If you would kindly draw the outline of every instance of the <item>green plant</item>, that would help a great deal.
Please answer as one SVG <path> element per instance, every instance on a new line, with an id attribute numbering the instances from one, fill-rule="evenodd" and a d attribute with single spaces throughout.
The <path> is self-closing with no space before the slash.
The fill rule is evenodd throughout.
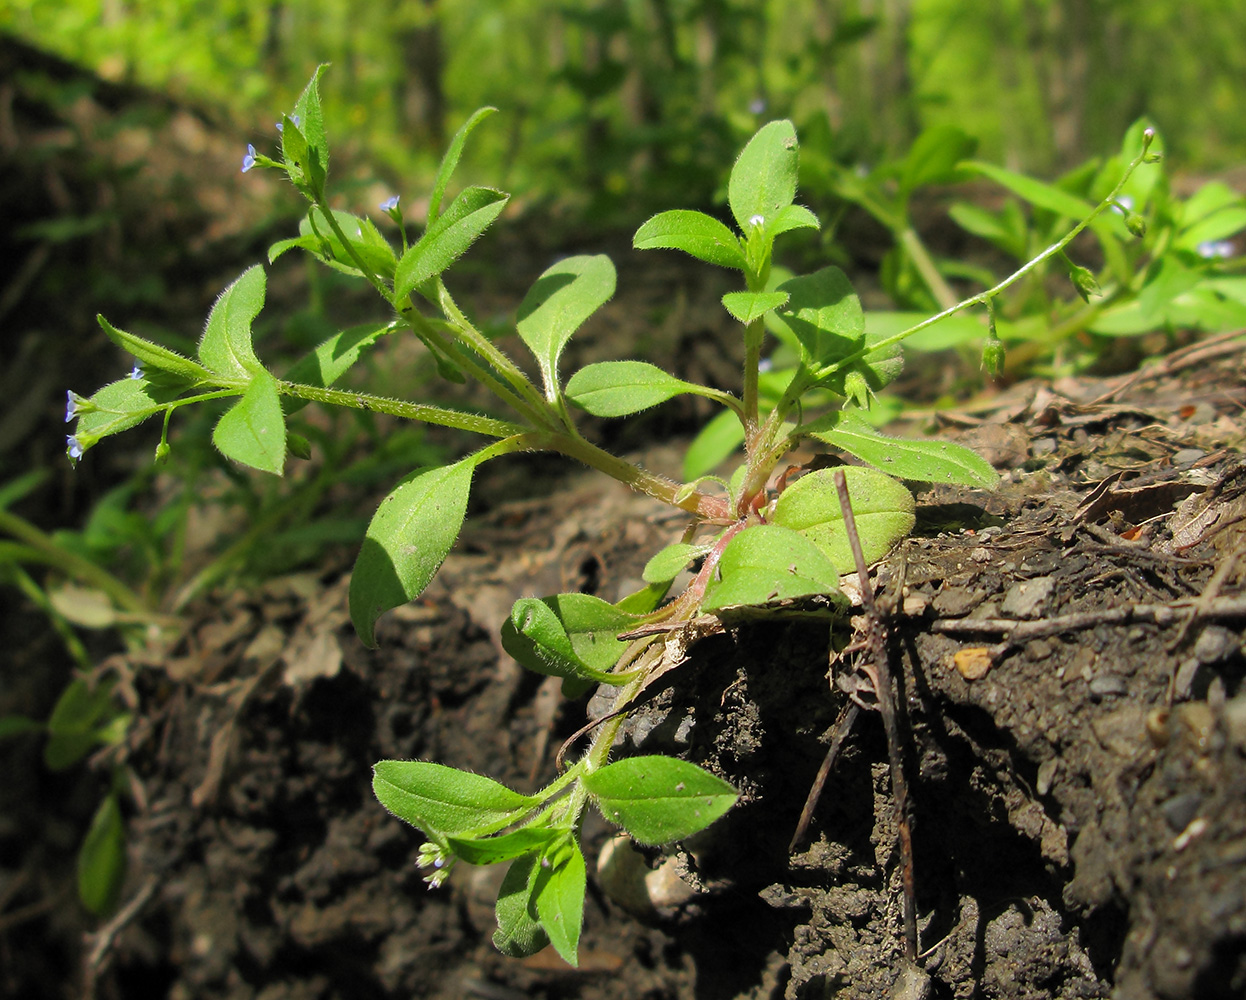
<path id="1" fill-rule="evenodd" d="M 1246 199 L 1219 180 L 1207 182 L 1187 198 L 1176 197 L 1159 162 L 1134 163 L 1144 148 L 1160 153 L 1164 144 L 1149 121 L 1139 120 L 1126 133 L 1121 153 L 1104 161 L 1088 160 L 1052 184 L 972 157 L 977 142 L 955 126 L 943 125 L 924 130 L 903 158 L 860 172 L 823 155 L 806 175 L 818 189 L 864 209 L 889 231 L 895 243 L 884 259 L 881 280 L 900 311 L 869 313 L 866 327 L 884 334 L 902 330 L 921 320 L 929 308 L 948 310 L 958 301 L 949 281 L 958 280 L 990 289 L 1000 281 L 993 268 L 934 257 L 914 227 L 910 205 L 917 190 L 983 179 L 1004 189 L 1008 196 L 997 209 L 958 199 L 947 210 L 957 226 L 989 243 L 1005 260 L 1024 263 L 1042 255 L 1044 267 L 1026 267 L 1024 278 L 995 300 L 992 312 L 998 339 L 1012 346 L 1016 368 L 1072 353 L 1075 364 L 1091 364 L 1118 338 L 1185 328 L 1216 332 L 1246 326 L 1246 261 L 1230 238 L 1246 229 Z M 914 349 L 938 350 L 981 340 L 980 319 L 955 310 L 909 342 Z M 1077 243 L 1077 258 L 1099 262 L 1095 269 L 1074 262 L 1065 251 L 1044 254 L 1078 219 L 1090 219 L 1085 231 L 1093 240 Z M 1068 281 L 1049 281 L 1052 269 L 1065 275 Z M 1113 211 L 1094 212 L 1106 199 Z M 1067 347 L 1074 337 L 1081 341 L 1071 353 Z"/>
<path id="2" fill-rule="evenodd" d="M 519 307 L 516 328 L 539 374 L 533 379 L 476 328 L 453 297 L 441 277 L 500 214 L 509 196 L 492 188 L 468 187 L 446 203 L 449 182 L 468 136 L 493 110 L 475 113 L 452 140 L 433 187 L 424 234 L 395 250 L 370 220 L 330 208 L 325 190 L 329 162 L 318 89 L 319 70 L 281 126 L 280 160 L 249 147 L 242 167 L 281 169 L 311 204 L 298 236 L 272 246 L 270 261 L 294 248 L 373 285 L 395 318 L 336 334 L 278 378 L 258 360 L 250 328 L 264 301 L 265 270 L 253 266 L 224 291 L 212 310 L 194 360 L 101 322 L 109 336 L 142 363 L 139 377 L 114 381 L 87 399 L 73 398 L 78 423 L 68 447 L 71 458 L 141 421 L 208 400 L 234 398 L 211 434 L 217 449 L 240 464 L 280 475 L 290 452 L 307 454 L 286 423 L 307 401 L 371 411 L 475 433 L 495 440 L 460 460 L 413 470 L 383 499 L 365 534 L 349 587 L 352 620 L 361 640 L 372 646 L 381 614 L 416 597 L 435 575 L 461 529 L 474 470 L 485 461 L 520 451 L 553 451 L 577 460 L 690 515 L 685 533 L 646 564 L 645 588 L 615 604 L 581 593 L 518 600 L 502 629 L 502 644 L 525 668 L 561 678 L 569 696 L 603 684 L 615 690 L 614 711 L 592 729 L 587 750 L 539 792 L 525 796 L 484 777 L 426 761 L 381 761 L 375 768 L 374 789 L 382 804 L 429 836 L 419 856 L 437 885 L 457 859 L 476 864 L 512 862 L 498 897 L 496 945 L 507 954 L 525 954 L 549 941 L 568 962 L 576 962 L 586 870 L 578 840 L 583 814 L 590 802 L 642 843 L 663 844 L 694 834 L 727 811 L 738 797 L 729 783 L 685 761 L 658 756 L 608 761 L 615 735 L 639 694 L 672 664 L 679 638 L 691 637 L 698 617 L 816 597 L 833 614 L 845 605 L 838 578 L 855 567 L 829 470 L 770 487 L 777 465 L 801 438 L 815 437 L 867 463 L 846 468 L 847 486 L 866 559 L 879 559 L 914 526 L 914 499 L 898 479 L 995 486 L 994 470 L 971 450 L 944 442 L 886 438 L 861 416 L 901 367 L 900 342 L 939 316 L 890 336 L 871 335 L 849 280 L 835 266 L 785 279 L 773 265 L 773 245 L 784 233 L 820 226 L 813 213 L 795 202 L 799 149 L 791 122 L 772 121 L 753 136 L 730 171 L 728 202 L 737 230 L 701 211 L 660 212 L 639 228 L 633 242 L 638 249 L 677 249 L 740 273 L 743 288 L 723 296 L 723 306 L 740 323 L 744 354 L 742 393 L 693 384 L 639 360 L 592 363 L 563 381 L 558 362 L 568 340 L 615 291 L 615 270 L 604 255 L 561 259 L 537 279 Z M 572 416 L 575 407 L 601 417 L 625 417 L 686 392 L 720 403 L 744 445 L 743 460 L 727 480 L 710 474 L 676 484 L 608 453 L 582 436 Z M 333 387 L 335 382 L 368 351 L 395 335 L 416 336 L 436 358 L 443 376 L 483 385 L 510 411 L 505 418 Z M 1111 204 L 1115 191 L 1066 236 L 1001 284 L 944 312 L 990 303 L 1011 283 L 1055 253 Z M 762 371 L 767 322 L 795 359 L 785 370 Z M 709 465 L 722 441 L 700 441 L 693 464 Z M 689 566 L 695 571 L 684 592 L 667 599 L 675 579 Z M 398 223 L 403 218 L 397 196 L 381 206 Z M 987 362 L 999 362 L 998 340 L 987 342 Z"/>

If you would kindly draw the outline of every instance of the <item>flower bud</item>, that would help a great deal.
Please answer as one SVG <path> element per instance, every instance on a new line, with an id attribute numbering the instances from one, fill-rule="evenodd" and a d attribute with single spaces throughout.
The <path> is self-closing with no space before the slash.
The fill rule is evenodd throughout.
<path id="1" fill-rule="evenodd" d="M 982 356 L 982 368 L 993 377 L 999 377 L 1003 372 L 1006 356 L 1006 350 L 1002 341 L 992 331 L 992 335 L 985 341 Z"/>
<path id="2" fill-rule="evenodd" d="M 162 440 L 156 447 L 153 462 L 158 465 L 162 465 L 166 463 L 169 457 L 171 450 L 170 446 L 166 441 Z"/>
<path id="3" fill-rule="evenodd" d="M 1147 225 L 1142 216 L 1135 212 L 1129 212 L 1125 218 L 1125 225 L 1129 232 L 1136 238 L 1142 238 L 1146 235 L 1147 229 Z"/>
<path id="4" fill-rule="evenodd" d="M 844 390 L 846 397 L 856 403 L 859 408 L 865 410 L 869 410 L 871 399 L 871 390 L 865 377 L 859 370 L 850 370 L 844 378 Z"/>
<path id="5" fill-rule="evenodd" d="M 1094 275 L 1088 268 L 1077 265 L 1073 265 L 1070 270 L 1070 278 L 1080 296 L 1084 301 L 1089 302 L 1091 296 L 1097 296 L 1103 293 Z"/>

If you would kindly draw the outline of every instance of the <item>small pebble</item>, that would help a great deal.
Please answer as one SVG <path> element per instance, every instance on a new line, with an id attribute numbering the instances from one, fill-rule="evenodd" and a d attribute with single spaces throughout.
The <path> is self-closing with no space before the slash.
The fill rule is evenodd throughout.
<path id="1" fill-rule="evenodd" d="M 1046 796 L 1051 789 L 1054 778 L 1059 766 L 1059 758 L 1052 757 L 1039 766 L 1036 777 L 1035 791 L 1040 796 Z"/>
<path id="2" fill-rule="evenodd" d="M 1201 796 L 1194 792 L 1177 795 L 1169 799 L 1161 805 L 1160 809 L 1166 820 L 1174 832 L 1179 832 L 1185 829 L 1195 817 L 1201 804 Z"/>
<path id="3" fill-rule="evenodd" d="M 1209 665 L 1219 663 L 1229 658 L 1239 647 L 1239 640 L 1236 634 L 1222 626 L 1212 624 L 1204 627 L 1194 645 L 1193 652 L 1195 658 L 1200 664 Z"/>
<path id="4" fill-rule="evenodd" d="M 1012 586 L 1005 595 L 1000 607 L 1001 612 L 1007 617 L 1027 619 L 1039 617 L 1045 609 L 1046 604 L 1054 589 L 1054 578 L 1047 576 L 1020 582 Z"/>
<path id="5" fill-rule="evenodd" d="M 991 656 L 988 647 L 969 647 L 957 651 L 953 657 L 953 665 L 965 680 L 976 680 L 982 678 L 991 668 Z"/>
<path id="6" fill-rule="evenodd" d="M 1186 448 L 1178 451 L 1172 457 L 1173 464 L 1181 466 L 1191 464 L 1197 461 L 1205 456 L 1206 452 L 1197 448 Z"/>
<path id="7" fill-rule="evenodd" d="M 1099 672 L 1089 681 L 1089 690 L 1092 696 L 1100 698 L 1112 695 L 1124 695 L 1127 690 L 1126 681 L 1121 677 L 1113 673 Z"/>

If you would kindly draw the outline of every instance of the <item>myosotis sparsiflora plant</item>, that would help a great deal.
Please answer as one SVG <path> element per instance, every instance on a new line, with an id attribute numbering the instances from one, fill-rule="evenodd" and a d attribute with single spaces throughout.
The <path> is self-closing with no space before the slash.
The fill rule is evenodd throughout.
<path id="1" fill-rule="evenodd" d="M 272 246 L 270 260 L 294 248 L 372 284 L 391 314 L 384 322 L 344 330 L 278 377 L 263 365 L 252 346 L 251 325 L 264 303 L 265 271 L 254 265 L 225 290 L 212 310 L 194 360 L 101 322 L 111 339 L 139 359 L 140 369 L 85 398 L 70 395 L 72 459 L 103 439 L 157 415 L 166 423 L 157 455 L 166 454 L 168 418 L 181 406 L 225 397 L 235 400 L 216 423 L 212 441 L 225 456 L 268 473 L 281 474 L 288 454 L 307 451 L 287 422 L 307 402 L 363 409 L 458 429 L 493 440 L 457 462 L 415 470 L 395 486 L 372 518 L 353 571 L 349 596 L 353 626 L 370 646 L 381 614 L 417 597 L 433 577 L 460 533 L 474 471 L 482 463 L 516 451 L 553 451 L 577 460 L 689 514 L 683 538 L 654 555 L 644 570 L 645 588 L 615 604 L 581 593 L 518 600 L 502 629 L 503 647 L 527 668 L 560 678 L 572 697 L 600 684 L 615 689 L 613 712 L 591 729 L 587 749 L 540 791 L 524 795 L 485 777 L 427 761 L 382 761 L 375 766 L 374 790 L 387 809 L 423 830 L 428 839 L 418 855 L 432 885 L 440 884 L 457 859 L 478 865 L 511 861 L 497 900 L 496 946 L 509 955 L 527 954 L 549 942 L 571 963 L 576 962 L 587 868 L 578 840 L 584 812 L 590 802 L 642 844 L 665 844 L 688 837 L 727 812 L 738 796 L 729 783 L 688 762 L 656 755 L 609 761 L 611 747 L 630 706 L 707 619 L 734 609 L 815 597 L 832 610 L 845 604 L 838 577 L 854 568 L 830 472 L 814 472 L 772 489 L 774 468 L 802 437 L 815 437 L 863 461 L 844 470 L 865 557 L 879 559 L 913 527 L 914 499 L 899 479 L 993 487 L 998 477 L 979 455 L 950 443 L 884 437 L 860 415 L 901 368 L 900 343 L 915 328 L 887 337 L 868 337 L 861 306 L 842 270 L 832 267 L 779 281 L 772 278 L 772 247 L 786 231 L 820 226 L 812 212 L 795 203 L 799 144 L 791 122 L 773 121 L 751 138 L 731 171 L 727 199 L 737 230 L 700 211 L 668 211 L 651 218 L 634 235 L 637 249 L 674 248 L 740 273 L 743 287 L 722 300 L 741 327 L 745 360 L 740 394 L 692 384 L 643 361 L 590 364 L 563 381 L 558 360 L 571 335 L 615 292 L 615 269 L 605 255 L 561 259 L 538 278 L 518 309 L 517 331 L 540 373 L 535 380 L 474 326 L 441 278 L 501 212 L 509 196 L 489 187 L 468 187 L 447 203 L 445 194 L 467 138 L 493 109 L 478 110 L 455 135 L 434 182 L 424 234 L 397 251 L 368 219 L 330 208 L 326 187 L 329 159 L 318 92 L 319 70 L 280 127 L 280 159 L 249 148 L 242 168 L 281 169 L 311 204 L 297 236 Z M 679 485 L 600 449 L 581 434 L 572 416 L 578 408 L 603 418 L 633 414 L 686 392 L 719 402 L 737 425 L 744 458 L 729 480 L 707 476 Z M 346 371 L 384 338 L 414 335 L 432 352 L 443 376 L 480 383 L 510 412 L 506 419 L 333 387 Z M 763 371 L 762 350 L 769 329 L 799 358 L 783 371 Z M 1034 261 L 1005 282 L 952 308 L 985 305 Z M 1002 346 L 990 336 L 983 358 L 998 366 Z M 691 583 L 669 598 L 675 578 L 692 567 Z M 1035 261 L 1062 251 L 1085 221 Z M 400 202 L 392 198 L 381 209 L 402 224 Z"/>

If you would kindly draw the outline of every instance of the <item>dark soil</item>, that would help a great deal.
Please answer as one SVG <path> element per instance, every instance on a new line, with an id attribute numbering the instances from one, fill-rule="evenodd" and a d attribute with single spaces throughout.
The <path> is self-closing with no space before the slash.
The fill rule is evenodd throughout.
<path id="1" fill-rule="evenodd" d="M 874 574 L 895 608 L 888 618 L 893 668 L 901 676 L 916 865 L 919 959 L 905 961 L 895 820 L 883 733 L 874 713 L 863 713 L 818 803 L 808 841 L 789 854 L 791 838 L 858 657 L 827 658 L 850 639 L 854 623 L 812 618 L 735 623 L 696 644 L 665 690 L 630 723 L 620 752 L 678 752 L 728 777 L 744 792 L 740 806 L 694 842 L 660 856 L 617 841 L 599 819 L 585 832 L 589 855 L 610 857 L 589 895 L 580 969 L 568 968 L 550 952 L 510 961 L 491 949 L 492 904 L 501 872 L 462 866 L 441 891 L 427 891 L 414 864 L 421 835 L 388 816 L 369 793 L 370 764 L 385 757 L 437 759 L 529 789 L 550 778 L 557 746 L 583 723 L 585 708 L 501 655 L 494 637 L 514 597 L 577 588 L 613 598 L 632 588 L 646 554 L 680 530 L 648 501 L 607 483 L 575 477 L 544 499 L 497 505 L 474 520 L 428 593 L 382 621 L 377 651 L 364 650 L 348 628 L 343 571 L 276 579 L 258 593 L 221 594 L 177 644 L 127 662 L 141 714 L 127 750 L 144 806 L 130 817 L 129 910 L 86 970 L 97 997 L 763 998 L 782 997 L 1218 998 L 1246 996 L 1246 702 L 1243 647 L 1246 508 L 1238 354 L 1149 380 L 1020 387 L 961 435 L 1007 471 L 998 492 L 939 489 L 922 494 L 918 530 Z M 482 481 L 486 501 L 525 489 L 521 481 Z M 647 462 L 660 469 L 672 459 L 659 450 Z M 1000 619 L 1023 624 L 1015 642 Z"/>

